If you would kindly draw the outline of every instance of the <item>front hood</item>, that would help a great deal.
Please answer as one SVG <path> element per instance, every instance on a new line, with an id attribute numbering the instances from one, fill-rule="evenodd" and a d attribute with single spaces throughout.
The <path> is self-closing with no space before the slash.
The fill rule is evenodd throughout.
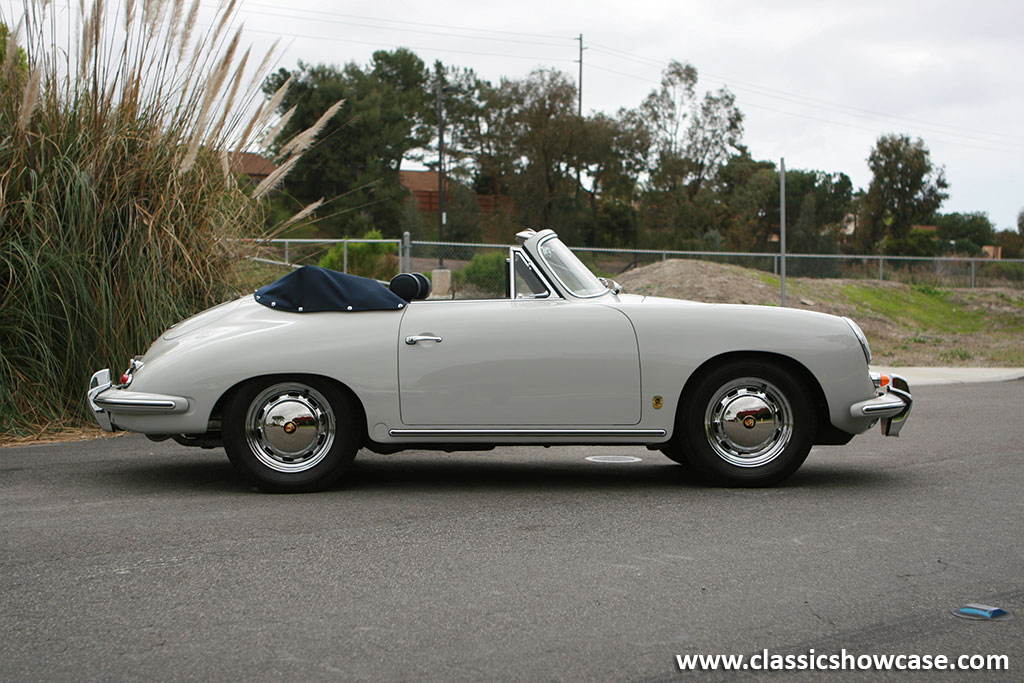
<path id="1" fill-rule="evenodd" d="M 676 311 L 686 314 L 686 319 L 693 324 L 738 325 L 742 328 L 755 329 L 761 326 L 772 326 L 782 329 L 789 328 L 799 335 L 798 329 L 807 332 L 813 329 L 838 329 L 845 334 L 849 328 L 839 316 L 805 309 L 763 305 L 711 303 L 664 297 L 633 295 L 619 295 L 619 307 L 629 316 L 646 312 L 653 315 L 659 315 L 656 311 L 664 311 L 660 315 L 672 315 Z"/>
<path id="2" fill-rule="evenodd" d="M 624 304 L 637 304 L 642 303 L 647 304 L 680 305 L 712 305 L 705 302 L 699 302 L 691 300 L 665 297 L 654 296 L 634 294 L 618 294 L 619 301 Z"/>

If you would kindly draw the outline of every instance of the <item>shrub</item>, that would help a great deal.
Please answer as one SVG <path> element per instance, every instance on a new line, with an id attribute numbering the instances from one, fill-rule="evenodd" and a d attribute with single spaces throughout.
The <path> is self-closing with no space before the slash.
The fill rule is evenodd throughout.
<path id="1" fill-rule="evenodd" d="M 398 273 L 398 243 L 352 242 L 347 245 L 347 273 L 380 280 L 389 280 Z M 318 265 L 334 270 L 345 271 L 345 245 L 340 243 L 333 246 L 321 259 Z M 363 239 L 383 239 L 381 231 L 374 229 L 368 231 L 363 235 Z"/>
<path id="2" fill-rule="evenodd" d="M 26 0 L 22 21 L 29 42 L 13 53 L 17 35 L 6 46 L 8 55 L 25 53 L 28 73 L 23 79 L 11 76 L 19 60 L 4 60 L 0 91 L 0 302 L 0 432 L 13 435 L 86 418 L 83 394 L 92 371 L 109 366 L 117 373 L 170 324 L 234 294 L 237 249 L 228 238 L 243 235 L 258 223 L 260 207 L 254 198 L 273 188 L 319 131 L 311 129 L 296 137 L 289 159 L 253 192 L 235 179 L 232 169 L 239 152 L 263 134 L 277 104 L 273 98 L 261 104 L 259 86 L 268 58 L 251 81 L 241 78 L 249 53 L 239 57 L 239 34 L 227 32 L 233 4 L 219 11 L 209 31 L 192 36 L 197 15 L 182 11 L 183 3 L 126 3 L 123 17 L 97 2 L 89 12 L 78 2 L 65 7 L 41 0 Z"/>
<path id="3" fill-rule="evenodd" d="M 504 291 L 505 285 L 507 252 L 502 249 L 476 253 L 470 262 L 460 271 L 456 271 L 453 275 L 457 285 L 462 286 L 469 285 L 479 290 L 481 294 L 500 296 Z"/>
<path id="4" fill-rule="evenodd" d="M 1024 281 L 1024 264 L 1016 263 L 1009 263 L 993 262 L 984 264 L 980 267 L 980 274 L 987 278 L 1005 280 L 1013 282 L 1020 282 Z"/>

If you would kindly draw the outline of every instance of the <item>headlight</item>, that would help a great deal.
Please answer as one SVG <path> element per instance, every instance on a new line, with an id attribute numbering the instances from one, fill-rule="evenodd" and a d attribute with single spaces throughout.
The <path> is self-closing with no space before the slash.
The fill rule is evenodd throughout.
<path id="1" fill-rule="evenodd" d="M 870 365 L 872 356 L 869 344 L 867 339 L 863 332 L 857 323 L 848 317 L 843 317 L 843 320 L 850 326 L 861 346 L 867 363 Z"/>

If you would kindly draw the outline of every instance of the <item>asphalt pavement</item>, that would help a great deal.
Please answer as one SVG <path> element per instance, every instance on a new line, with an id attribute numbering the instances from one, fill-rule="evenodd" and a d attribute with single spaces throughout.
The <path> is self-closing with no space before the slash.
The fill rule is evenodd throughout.
<path id="1" fill-rule="evenodd" d="M 842 447 L 817 448 L 797 475 L 776 489 L 735 490 L 706 487 L 658 453 L 639 448 L 523 448 L 451 455 L 419 452 L 381 456 L 362 451 L 347 482 L 326 493 L 288 496 L 259 494 L 236 478 L 222 450 L 202 451 L 136 437 L 0 449 L 0 681 L 63 680 L 609 681 L 738 680 L 1021 680 L 1024 663 L 1024 452 L 1024 381 L 916 387 L 914 413 L 899 439 L 884 439 L 875 430 Z M 851 654 L 1008 655 L 1011 672 L 783 672 L 779 674 L 680 672 L 676 654 L 837 653 L 844 648 Z M 1016 618 L 1000 622 L 965 621 L 949 613 L 967 601 L 1007 608 Z M 634 455 L 638 463 L 594 463 L 583 458 L 594 455 Z"/>

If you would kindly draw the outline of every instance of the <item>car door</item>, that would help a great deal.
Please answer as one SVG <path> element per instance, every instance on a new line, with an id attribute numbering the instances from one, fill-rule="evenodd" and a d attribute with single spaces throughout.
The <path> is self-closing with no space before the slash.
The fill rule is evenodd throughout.
<path id="1" fill-rule="evenodd" d="M 439 301 L 415 302 L 408 307 L 401 322 L 398 356 L 401 419 L 405 425 L 431 426 L 634 425 L 640 421 L 640 364 L 636 336 L 629 320 L 620 310 L 601 304 L 555 300 Z"/>

